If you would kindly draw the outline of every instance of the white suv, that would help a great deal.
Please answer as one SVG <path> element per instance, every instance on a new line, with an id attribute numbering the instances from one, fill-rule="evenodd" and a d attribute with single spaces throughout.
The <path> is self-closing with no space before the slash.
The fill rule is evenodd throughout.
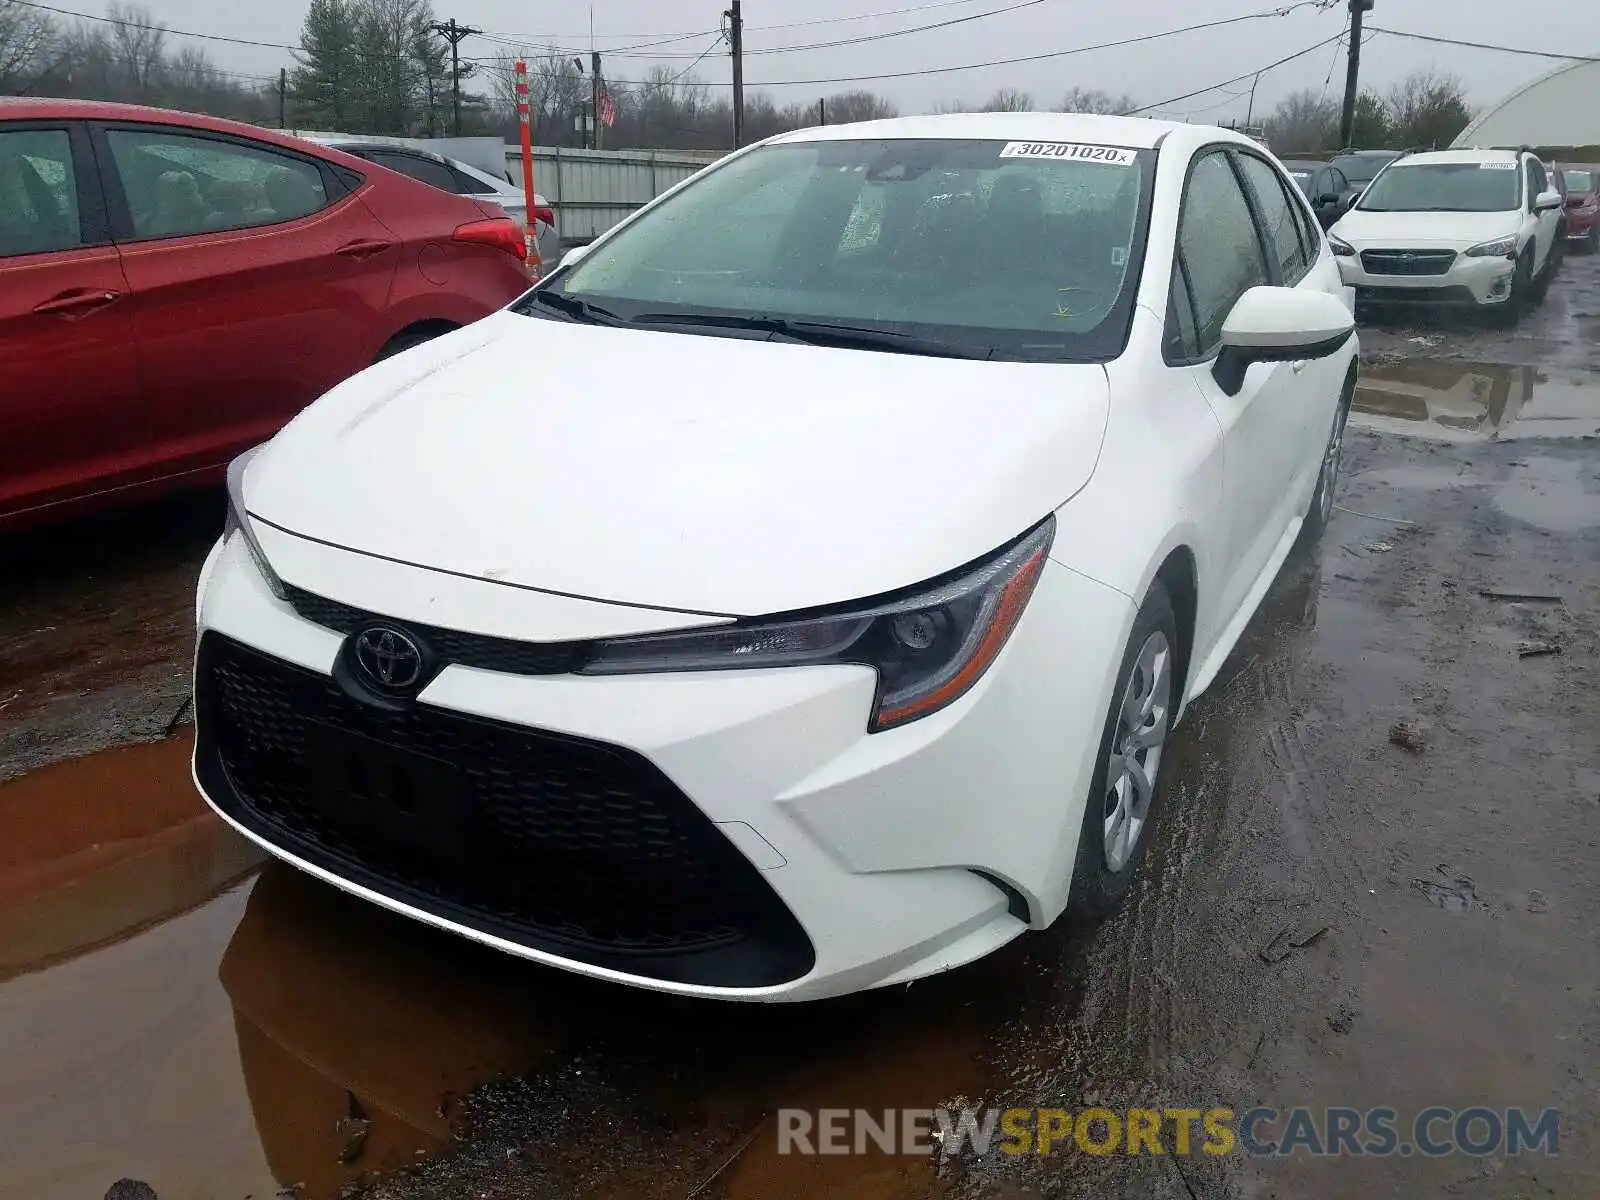
<path id="1" fill-rule="evenodd" d="M 1383 168 L 1350 211 L 1333 226 L 1328 235 L 1345 283 L 1355 289 L 1357 302 L 1455 304 L 1491 309 L 1514 322 L 1529 300 L 1542 301 L 1558 258 L 1555 251 L 1562 199 L 1537 156 L 1523 151 L 1473 149 L 1410 154 Z"/>

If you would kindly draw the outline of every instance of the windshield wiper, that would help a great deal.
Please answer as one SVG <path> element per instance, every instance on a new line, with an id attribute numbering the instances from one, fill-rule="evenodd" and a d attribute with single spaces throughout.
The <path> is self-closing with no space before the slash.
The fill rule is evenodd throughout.
<path id="1" fill-rule="evenodd" d="M 633 318 L 633 324 L 688 325 L 764 332 L 813 345 L 879 350 L 923 356 L 983 360 L 992 356 L 990 348 L 971 348 L 920 336 L 853 325 L 754 315 L 671 313 L 645 313 Z"/>
<path id="2" fill-rule="evenodd" d="M 576 297 L 543 289 L 537 289 L 528 295 L 524 303 L 537 303 L 574 319 L 588 323 L 619 326 L 628 323 L 622 318 L 608 310 Z"/>

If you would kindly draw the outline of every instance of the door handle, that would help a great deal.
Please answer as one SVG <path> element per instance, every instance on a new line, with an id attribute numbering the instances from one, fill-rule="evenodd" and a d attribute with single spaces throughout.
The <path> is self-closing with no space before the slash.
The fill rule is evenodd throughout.
<path id="1" fill-rule="evenodd" d="M 72 289 L 42 302 L 34 307 L 33 312 L 43 315 L 57 315 L 67 318 L 80 317 L 113 303 L 120 297 L 119 293 L 103 289 Z"/>
<path id="2" fill-rule="evenodd" d="M 341 246 L 336 253 L 341 256 L 360 260 L 376 256 L 392 248 L 395 243 L 374 239 L 359 239 Z"/>

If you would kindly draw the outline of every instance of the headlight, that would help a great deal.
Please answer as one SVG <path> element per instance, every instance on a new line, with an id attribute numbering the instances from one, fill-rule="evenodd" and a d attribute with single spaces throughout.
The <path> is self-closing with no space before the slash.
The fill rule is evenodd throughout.
<path id="1" fill-rule="evenodd" d="M 1517 252 L 1517 240 L 1516 236 L 1511 236 L 1474 246 L 1464 252 L 1465 257 L 1503 257 L 1515 259 Z"/>
<path id="2" fill-rule="evenodd" d="M 702 631 L 649 635 L 599 643 L 580 673 L 595 675 L 761 668 L 813 664 L 856 664 L 874 667 L 879 677 L 868 732 L 885 730 L 930 715 L 959 699 L 981 678 L 1006 644 L 1035 588 L 1051 545 L 1056 524 L 1052 516 L 1022 539 L 946 581 L 928 585 L 901 599 L 798 619 L 758 621 Z"/>
<path id="3" fill-rule="evenodd" d="M 228 508 L 223 539 L 228 542 L 236 533 L 240 536 L 249 555 L 274 596 L 281 600 L 287 600 L 289 594 L 284 584 L 272 568 L 249 526 L 242 494 L 243 475 L 250 461 L 260 450 L 258 446 L 235 459 L 229 466 L 227 476 Z"/>
<path id="4" fill-rule="evenodd" d="M 1328 239 L 1333 255 L 1341 257 L 1350 257 L 1355 255 L 1356 251 L 1351 245 L 1336 236 L 1329 234 Z"/>

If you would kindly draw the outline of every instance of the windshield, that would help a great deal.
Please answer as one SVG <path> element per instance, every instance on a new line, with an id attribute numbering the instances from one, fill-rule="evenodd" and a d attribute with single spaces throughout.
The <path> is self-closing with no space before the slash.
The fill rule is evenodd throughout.
<path id="1" fill-rule="evenodd" d="M 1522 173 L 1514 162 L 1398 164 L 1382 173 L 1363 195 L 1358 207 L 1364 211 L 1500 212 L 1520 209 Z"/>
<path id="2" fill-rule="evenodd" d="M 584 302 L 623 322 L 710 332 L 746 319 L 870 330 L 958 348 L 970 357 L 1091 360 L 1115 357 L 1126 341 L 1140 265 L 1155 151 L 1060 143 L 902 139 L 799 142 L 764 147 L 717 167 L 519 302 L 518 312 L 549 310 L 530 298 L 540 291 Z M 695 329 L 694 316 L 722 319 Z"/>
<path id="3" fill-rule="evenodd" d="M 1299 187 L 1303 193 L 1310 194 L 1312 172 L 1308 170 L 1290 168 L 1289 175 Z"/>
<path id="4" fill-rule="evenodd" d="M 1383 168 L 1395 159 L 1397 155 L 1385 154 L 1368 155 L 1364 154 L 1336 156 L 1332 161 L 1331 165 L 1341 170 L 1350 183 L 1358 186 L 1370 183 Z"/>
<path id="5" fill-rule="evenodd" d="M 1567 191 L 1574 193 L 1587 193 L 1595 190 L 1595 177 L 1593 172 L 1585 170 L 1564 170 L 1562 174 Z"/>

